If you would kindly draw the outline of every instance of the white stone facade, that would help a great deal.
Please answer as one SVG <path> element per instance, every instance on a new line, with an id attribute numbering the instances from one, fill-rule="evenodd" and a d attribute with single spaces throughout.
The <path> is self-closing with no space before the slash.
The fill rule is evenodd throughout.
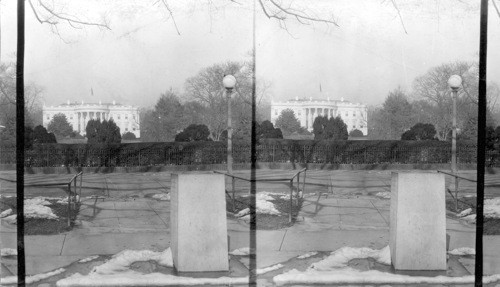
<path id="1" fill-rule="evenodd" d="M 113 101 L 113 103 L 85 103 L 82 101 L 81 103 L 68 101 L 66 104 L 55 106 L 43 106 L 43 126 L 46 128 L 55 115 L 61 113 L 65 115 L 68 121 L 72 126 L 74 131 L 75 131 L 82 135 L 85 135 L 85 129 L 88 122 L 92 119 L 102 119 L 108 120 L 112 119 L 120 129 L 120 133 L 123 135 L 124 133 L 131 132 L 138 138 L 140 138 L 140 123 L 138 107 L 119 104 Z"/>
<path id="2" fill-rule="evenodd" d="M 359 103 L 353 103 L 346 101 L 342 98 L 341 100 L 313 100 L 312 98 L 304 99 L 295 98 L 295 99 L 282 102 L 276 102 L 272 101 L 271 106 L 271 121 L 274 125 L 277 119 L 283 110 L 290 109 L 294 111 L 296 117 L 300 122 L 301 126 L 312 132 L 314 119 L 319 116 L 335 117 L 340 116 L 347 126 L 348 132 L 349 132 L 355 129 L 361 130 L 366 137 L 368 131 L 367 126 L 367 106 Z"/>

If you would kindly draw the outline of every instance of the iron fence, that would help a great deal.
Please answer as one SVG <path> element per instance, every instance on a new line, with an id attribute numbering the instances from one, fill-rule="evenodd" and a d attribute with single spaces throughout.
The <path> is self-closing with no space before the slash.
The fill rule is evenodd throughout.
<path id="1" fill-rule="evenodd" d="M 139 145 L 129 146 L 125 144 L 114 146 L 103 146 L 81 145 L 69 149 L 63 145 L 50 145 L 36 147 L 32 150 L 27 150 L 25 154 L 25 166 L 30 167 L 95 167 L 189 165 L 222 164 L 226 163 L 227 155 L 226 145 L 208 142 L 191 146 L 155 145 Z M 397 145 L 365 145 L 361 144 L 351 145 L 323 144 L 292 144 L 283 145 L 275 144 L 265 144 L 257 146 L 257 161 L 262 162 L 287 163 L 349 164 L 442 164 L 450 163 L 451 157 L 451 146 L 445 144 Z M 457 162 L 464 164 L 476 164 L 476 145 L 462 145 L 457 147 Z M 233 145 L 233 153 L 234 163 L 250 163 L 250 145 Z M 0 164 L 15 164 L 15 148 L 1 148 L 0 153 Z M 500 152 L 495 150 L 486 152 L 486 166 L 499 166 Z"/>

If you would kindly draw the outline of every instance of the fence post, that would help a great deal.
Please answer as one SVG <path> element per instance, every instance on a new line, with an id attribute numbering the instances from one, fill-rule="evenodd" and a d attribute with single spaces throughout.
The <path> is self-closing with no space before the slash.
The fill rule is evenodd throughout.
<path id="1" fill-rule="evenodd" d="M 303 185 L 302 192 L 302 196 L 304 195 L 305 191 L 306 175 L 307 170 L 308 169 L 304 170 Z"/>
<path id="2" fill-rule="evenodd" d="M 76 203 L 76 196 L 78 195 L 77 190 L 77 182 L 78 176 L 74 179 L 73 186 L 74 184 L 75 198 L 75 205 Z M 79 199 L 80 201 L 80 198 Z"/>
<path id="3" fill-rule="evenodd" d="M 297 198 L 301 197 L 299 196 L 300 194 L 300 172 L 297 176 Z"/>
<path id="4" fill-rule="evenodd" d="M 81 197 L 82 184 L 83 178 L 83 171 L 80 176 L 80 188 L 79 189 L 80 193 L 79 191 L 80 195 L 80 199 Z M 109 194 L 109 189 L 108 192 Z"/>
<path id="5" fill-rule="evenodd" d="M 289 223 L 293 222 L 292 221 L 292 217 L 293 203 L 293 179 L 291 179 L 290 182 L 290 199 L 289 216 Z"/>
<path id="6" fill-rule="evenodd" d="M 71 225 L 71 182 L 69 182 L 68 185 L 68 206 L 67 210 L 68 216 L 67 215 L 68 227 L 72 226 Z"/>

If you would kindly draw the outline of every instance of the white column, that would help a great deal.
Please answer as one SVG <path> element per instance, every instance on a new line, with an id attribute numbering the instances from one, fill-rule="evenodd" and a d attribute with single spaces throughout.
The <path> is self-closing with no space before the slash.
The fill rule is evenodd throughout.
<path id="1" fill-rule="evenodd" d="M 73 129 L 74 131 L 78 131 L 78 113 L 76 112 L 74 112 L 73 115 L 74 118 L 72 123 Z"/>
<path id="2" fill-rule="evenodd" d="M 308 130 L 312 125 L 312 108 L 308 108 L 308 128 L 307 126 Z"/>
<path id="3" fill-rule="evenodd" d="M 302 108 L 301 112 L 301 116 L 302 115 L 300 120 L 301 122 L 301 126 L 306 127 L 307 129 L 306 121 L 307 123 L 306 116 L 307 116 L 306 113 L 306 109 L 304 108 Z"/>
<path id="4" fill-rule="evenodd" d="M 80 133 L 83 133 L 84 131 L 84 123 L 83 112 L 79 112 L 79 120 L 80 126 L 79 124 Z"/>
<path id="5" fill-rule="evenodd" d="M 311 108 L 312 111 L 311 116 L 311 127 L 312 129 L 313 125 L 315 118 L 317 115 L 317 108 Z"/>

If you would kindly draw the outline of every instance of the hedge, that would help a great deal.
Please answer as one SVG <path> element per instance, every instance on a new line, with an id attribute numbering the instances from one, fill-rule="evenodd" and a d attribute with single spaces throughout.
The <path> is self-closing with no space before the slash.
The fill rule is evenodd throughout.
<path id="1" fill-rule="evenodd" d="M 72 167 L 95 167 L 175 165 L 220 164 L 226 162 L 226 143 L 222 142 L 207 141 L 181 143 L 177 142 L 157 143 L 134 143 L 107 145 L 89 144 L 39 144 L 26 151 L 25 158 L 25 167 L 55 167 L 59 166 Z M 257 160 L 261 162 L 345 164 L 416 164 L 449 163 L 451 158 L 451 147 L 449 142 L 433 141 L 322 141 L 304 140 L 274 140 L 261 140 L 257 148 Z M 458 142 L 457 147 L 457 158 L 459 163 L 470 164 L 476 161 L 476 147 L 474 142 Z M 233 157 L 235 163 L 249 163 L 251 148 L 249 144 L 236 142 L 233 146 Z M 0 163 L 5 164 L 15 163 L 15 149 L 0 149 Z M 498 151 L 488 151 L 487 156 L 487 165 L 495 165 L 499 155 Z"/>

